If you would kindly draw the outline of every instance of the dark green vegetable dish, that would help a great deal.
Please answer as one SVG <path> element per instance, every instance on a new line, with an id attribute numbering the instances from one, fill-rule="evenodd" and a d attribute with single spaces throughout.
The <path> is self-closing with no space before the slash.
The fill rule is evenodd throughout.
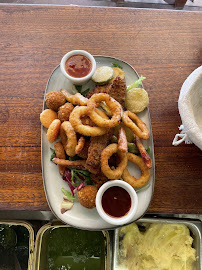
<path id="1" fill-rule="evenodd" d="M 14 270 L 16 262 L 20 264 L 22 270 L 27 270 L 28 266 L 29 250 L 29 231 L 24 226 L 18 225 L 13 225 L 1 224 L 0 227 L 0 269 L 9 270 Z"/>
<path id="2" fill-rule="evenodd" d="M 44 234 L 42 240 L 41 252 L 40 257 L 40 270 L 85 270 L 98 270 L 105 269 L 105 237 L 102 232 L 89 231 L 85 231 L 73 228 L 61 227 L 48 229 Z"/>

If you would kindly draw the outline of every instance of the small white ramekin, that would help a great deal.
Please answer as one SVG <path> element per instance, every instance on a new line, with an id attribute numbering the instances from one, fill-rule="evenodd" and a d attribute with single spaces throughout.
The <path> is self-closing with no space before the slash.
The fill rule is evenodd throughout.
<path id="1" fill-rule="evenodd" d="M 126 224 L 131 221 L 135 214 L 137 210 L 138 206 L 138 198 L 136 193 L 132 186 L 122 180 L 112 180 L 103 184 L 99 189 L 97 193 L 96 200 L 96 208 L 98 212 L 102 219 L 111 224 L 116 225 L 122 225 Z M 121 187 L 126 190 L 129 194 L 131 198 L 131 207 L 129 211 L 125 216 L 119 218 L 108 216 L 110 215 L 106 214 L 102 206 L 102 197 L 104 193 L 108 188 L 113 187 L 113 186 L 117 186 Z"/>
<path id="2" fill-rule="evenodd" d="M 64 55 L 61 61 L 60 66 L 61 71 L 65 77 L 75 85 L 82 85 L 86 83 L 86 82 L 90 80 L 94 73 L 96 69 L 96 62 L 94 58 L 91 54 L 86 51 L 82 50 L 72 50 Z M 92 66 L 91 72 L 86 76 L 85 77 L 77 78 L 71 76 L 66 72 L 65 67 L 66 60 L 73 55 L 83 55 L 87 57 L 91 62 Z"/>

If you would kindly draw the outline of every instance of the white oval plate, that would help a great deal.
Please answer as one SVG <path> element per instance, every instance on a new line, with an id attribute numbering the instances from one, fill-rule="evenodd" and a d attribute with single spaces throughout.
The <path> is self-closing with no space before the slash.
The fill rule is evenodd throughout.
<path id="1" fill-rule="evenodd" d="M 77 228 L 89 230 L 106 230 L 115 228 L 115 226 L 104 221 L 97 212 L 96 208 L 90 210 L 81 206 L 78 201 L 75 201 L 73 208 L 62 215 L 60 211 L 60 206 L 63 199 L 63 195 L 61 191 L 61 188 L 69 189 L 67 183 L 63 181 L 58 171 L 58 167 L 54 163 L 50 161 L 51 152 L 50 147 L 54 149 L 54 142 L 52 145 L 47 141 L 46 136 L 47 129 L 42 126 L 41 133 L 41 157 L 43 181 L 46 197 L 50 208 L 55 216 L 63 222 Z M 151 156 L 153 164 L 151 171 L 151 176 L 149 182 L 149 187 L 138 192 L 138 200 L 139 202 L 138 209 L 131 222 L 139 219 L 144 215 L 148 208 L 153 194 L 154 186 L 154 178 L 155 172 L 153 139 L 149 112 L 148 108 L 139 114 L 139 116 L 146 124 L 150 132 L 150 137 L 144 144 L 146 149 L 149 145 L 151 148 Z M 139 78 L 137 73 L 132 66 L 121 60 L 114 58 L 102 56 L 95 56 L 97 67 L 104 65 L 112 66 L 112 63 L 116 63 L 122 66 L 122 67 L 125 72 L 126 85 L 130 85 Z M 59 91 L 61 88 L 66 89 L 73 93 L 77 92 L 74 87 L 64 76 L 61 72 L 59 65 L 53 72 L 50 77 L 47 84 L 45 94 L 52 91 Z M 133 164 L 132 165 L 129 161 L 128 168 L 131 174 L 137 177 L 140 175 L 139 169 Z M 82 91 L 88 88 L 93 89 L 94 85 L 92 81 L 83 86 Z M 47 108 L 44 100 L 43 110 Z"/>

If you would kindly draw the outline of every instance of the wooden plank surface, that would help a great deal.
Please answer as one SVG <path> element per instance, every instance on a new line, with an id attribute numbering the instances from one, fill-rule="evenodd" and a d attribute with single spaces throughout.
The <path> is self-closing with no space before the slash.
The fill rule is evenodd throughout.
<path id="1" fill-rule="evenodd" d="M 120 58 L 132 65 L 138 73 L 147 77 L 144 84 L 150 98 L 150 109 L 155 149 L 156 175 L 155 192 L 149 209 L 149 213 L 181 213 L 202 214 L 202 168 L 202 153 L 196 146 L 183 144 L 177 147 L 172 147 L 172 141 L 181 123 L 177 103 L 180 89 L 184 81 L 193 70 L 202 64 L 202 14 L 191 12 L 129 9 L 46 6 L 30 6 L 0 5 L 0 123 L 1 127 L 0 138 L 0 210 L 5 209 L 48 210 L 42 182 L 40 150 L 40 126 L 39 115 L 42 109 L 44 90 L 51 72 L 60 61 L 62 56 L 68 51 L 75 49 L 84 49 L 93 54 L 100 54 Z"/>

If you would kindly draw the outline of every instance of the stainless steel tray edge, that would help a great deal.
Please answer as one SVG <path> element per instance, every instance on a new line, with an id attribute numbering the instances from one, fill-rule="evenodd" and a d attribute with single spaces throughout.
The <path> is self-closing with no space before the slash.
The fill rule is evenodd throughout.
<path id="1" fill-rule="evenodd" d="M 0 220 L 0 224 L 3 224 L 17 226 L 23 226 L 28 230 L 29 234 L 29 253 L 28 262 L 28 266 L 27 270 L 32 270 L 33 257 L 34 247 L 34 231 L 31 223 L 27 222 L 28 221 L 16 220 Z"/>
<path id="2" fill-rule="evenodd" d="M 177 219 L 168 218 L 170 219 L 162 218 L 142 218 L 137 221 L 133 223 L 164 223 L 169 224 L 173 223 L 178 224 L 183 224 L 185 225 L 189 228 L 193 235 L 194 240 L 193 242 L 193 246 L 196 250 L 197 264 L 197 266 L 196 270 L 202 270 L 202 242 L 201 238 L 202 230 L 202 224 L 200 220 Z M 119 232 L 121 228 L 117 228 L 114 232 L 113 242 L 112 261 L 112 270 L 116 270 L 116 261 L 118 256 L 119 236 Z"/>
<path id="3" fill-rule="evenodd" d="M 38 231 L 36 236 L 34 253 L 33 264 L 33 269 L 31 270 L 39 270 L 40 268 L 40 256 L 42 241 L 43 236 L 46 231 L 51 228 L 65 227 L 66 228 L 70 227 L 71 229 L 71 226 L 67 224 L 65 224 L 58 220 L 54 220 L 54 221 L 48 223 L 42 226 Z M 102 232 L 106 240 L 106 244 L 105 249 L 106 249 L 105 266 L 105 270 L 110 270 L 111 268 L 111 258 L 110 243 L 110 239 L 109 232 L 107 231 L 102 230 Z"/>

